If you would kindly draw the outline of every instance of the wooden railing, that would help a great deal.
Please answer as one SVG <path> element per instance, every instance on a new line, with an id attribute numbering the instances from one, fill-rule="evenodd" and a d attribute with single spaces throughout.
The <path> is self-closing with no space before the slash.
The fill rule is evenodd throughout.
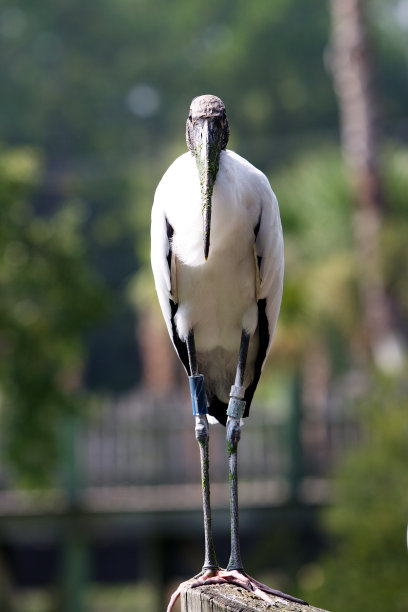
<path id="1" fill-rule="evenodd" d="M 56 483 L 54 490 L 36 494 L 43 510 L 45 505 L 56 512 L 74 496 L 77 502 L 93 511 L 110 512 L 188 508 L 198 508 L 201 502 L 200 487 L 199 454 L 194 434 L 194 421 L 188 399 L 184 397 L 157 398 L 138 392 L 100 408 L 87 422 L 76 426 L 66 463 L 76 465 L 76 471 L 69 470 L 70 482 Z M 327 470 L 342 452 L 357 441 L 358 435 L 355 424 L 343 414 L 339 414 L 312 419 L 288 408 L 266 406 L 258 403 L 251 408 L 251 415 L 245 422 L 239 447 L 240 504 L 252 506 L 284 504 L 294 494 L 306 503 L 322 503 L 328 499 Z M 213 505 L 223 507 L 227 502 L 227 459 L 224 427 L 217 425 L 210 428 L 210 469 Z M 0 515 L 5 507 L 34 508 L 33 495 L 0 487 Z"/>

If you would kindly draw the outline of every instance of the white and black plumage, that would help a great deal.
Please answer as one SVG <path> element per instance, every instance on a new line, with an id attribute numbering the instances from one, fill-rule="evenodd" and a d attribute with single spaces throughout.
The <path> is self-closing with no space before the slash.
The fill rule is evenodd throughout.
<path id="1" fill-rule="evenodd" d="M 151 241 L 151 258 L 157 293 L 170 336 L 186 371 L 190 374 L 186 343 L 189 331 L 193 328 L 197 355 L 198 369 L 204 376 L 210 415 L 225 425 L 230 388 L 234 381 L 242 329 L 246 330 L 251 337 L 244 380 L 246 407 L 244 416 L 248 415 L 250 404 L 271 345 L 281 303 L 284 263 L 282 230 L 277 200 L 265 175 L 237 154 L 224 148 L 220 151 L 218 171 L 212 194 L 210 245 L 207 260 L 203 248 L 203 206 L 199 172 L 194 154 L 190 152 L 183 154 L 170 166 L 157 187 L 152 212 Z"/>
<path id="2" fill-rule="evenodd" d="M 189 586 L 227 582 L 241 586 L 270 602 L 269 595 L 274 594 L 295 601 L 302 601 L 272 589 L 250 577 L 243 570 L 239 542 L 237 453 L 241 430 L 240 419 L 248 415 L 251 402 L 272 341 L 281 303 L 284 265 L 282 229 L 277 201 L 265 175 L 236 153 L 226 150 L 229 130 L 224 103 L 215 96 L 201 96 L 193 100 L 186 126 L 187 144 L 190 152 L 179 157 L 165 173 L 156 191 L 152 212 L 151 241 L 151 260 L 159 300 L 170 336 L 189 377 L 196 433 L 200 448 L 204 519 L 205 557 L 202 572 Z M 226 570 L 219 568 L 212 539 L 209 476 L 209 434 L 207 413 L 226 426 L 229 468 L 231 521 L 231 556 Z M 185 583 L 172 596 L 167 612 L 171 610 Z"/>

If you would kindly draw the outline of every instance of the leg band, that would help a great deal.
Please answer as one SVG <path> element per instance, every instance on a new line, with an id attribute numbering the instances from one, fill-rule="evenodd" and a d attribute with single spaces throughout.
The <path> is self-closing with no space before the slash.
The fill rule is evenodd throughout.
<path id="1" fill-rule="evenodd" d="M 245 410 L 246 402 L 242 400 L 240 400 L 234 397 L 230 397 L 227 411 L 227 415 L 230 417 L 237 418 L 242 418 L 243 415 Z"/>
<path id="2" fill-rule="evenodd" d="M 198 375 L 196 376 L 189 376 L 189 383 L 192 403 L 193 415 L 203 415 L 208 413 L 206 396 L 204 383 L 204 379 L 203 375 Z"/>

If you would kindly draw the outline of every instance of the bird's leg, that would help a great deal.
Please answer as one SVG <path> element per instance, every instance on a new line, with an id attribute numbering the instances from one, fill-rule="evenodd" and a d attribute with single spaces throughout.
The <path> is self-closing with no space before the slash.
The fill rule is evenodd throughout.
<path id="1" fill-rule="evenodd" d="M 227 424 L 227 441 L 229 461 L 230 499 L 231 529 L 231 551 L 227 570 L 219 572 L 217 576 L 209 577 L 204 584 L 226 582 L 240 586 L 256 594 L 268 603 L 272 602 L 270 595 L 274 595 L 302 604 L 307 603 L 302 600 L 269 587 L 254 579 L 244 572 L 240 551 L 239 531 L 238 496 L 237 451 L 241 433 L 240 421 L 245 411 L 245 404 L 244 397 L 245 393 L 244 382 L 244 377 L 250 338 L 249 334 L 243 329 L 241 340 L 235 383 L 231 388 L 230 398 L 227 413 L 228 417 Z"/>
<path id="2" fill-rule="evenodd" d="M 194 335 L 194 332 L 191 330 L 186 340 L 186 343 L 189 363 L 191 376 L 198 376 L 198 368 L 196 354 Z"/>
<path id="3" fill-rule="evenodd" d="M 211 519 L 210 491 L 209 474 L 209 430 L 207 416 L 207 404 L 204 385 L 204 380 L 203 376 L 198 374 L 194 338 L 192 330 L 187 339 L 187 347 L 189 359 L 191 375 L 189 379 L 193 410 L 195 418 L 195 433 L 200 449 L 201 474 L 203 501 L 204 526 L 205 546 L 205 555 L 203 568 L 203 572 L 219 568 L 216 557 L 213 541 Z"/>
<path id="4" fill-rule="evenodd" d="M 227 570 L 235 570 L 242 571 L 243 568 L 240 551 L 239 530 L 238 499 L 238 481 L 237 458 L 238 443 L 241 435 L 241 429 L 240 420 L 244 413 L 245 407 L 245 403 L 244 399 L 245 389 L 243 385 L 250 337 L 244 329 L 242 332 L 238 364 L 236 372 L 235 383 L 231 388 L 230 400 L 227 412 L 228 417 L 227 424 L 227 442 L 229 462 L 230 502 L 231 528 L 231 552 Z"/>
<path id="5" fill-rule="evenodd" d="M 209 430 L 207 416 L 207 404 L 204 383 L 204 377 L 198 373 L 198 367 L 197 363 L 193 331 L 190 331 L 186 341 L 190 370 L 189 382 L 193 412 L 195 419 L 195 433 L 200 449 L 201 474 L 203 502 L 205 549 L 204 563 L 200 573 L 192 579 L 182 582 L 172 595 L 166 612 L 171 612 L 175 603 L 186 585 L 195 586 L 205 583 L 206 579 L 214 577 L 219 571 L 219 566 L 216 557 L 212 534 L 209 474 Z"/>
<path id="6" fill-rule="evenodd" d="M 200 448 L 201 471 L 203 503 L 204 525 L 205 549 L 205 555 L 203 567 L 203 572 L 206 570 L 218 569 L 219 566 L 217 562 L 212 533 L 211 511 L 210 500 L 209 467 L 209 434 L 208 423 L 206 415 L 196 416 L 195 434 Z"/>

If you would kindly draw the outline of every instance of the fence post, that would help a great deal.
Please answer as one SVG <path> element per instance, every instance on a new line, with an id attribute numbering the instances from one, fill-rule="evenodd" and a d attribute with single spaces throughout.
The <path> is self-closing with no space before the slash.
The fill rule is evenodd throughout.
<path id="1" fill-rule="evenodd" d="M 296 501 L 303 475 L 303 452 L 301 436 L 302 412 L 302 387 L 300 370 L 298 370 L 294 375 L 292 386 L 292 392 L 288 433 L 289 459 L 289 471 L 288 476 L 290 489 L 291 499 Z"/>
<path id="2" fill-rule="evenodd" d="M 88 571 L 88 547 L 85 535 L 81 527 L 80 512 L 80 505 L 81 487 L 77 451 L 77 442 L 79 430 L 79 417 L 71 414 L 66 420 L 63 433 L 63 455 L 62 478 L 67 501 L 67 509 L 62 522 L 62 549 L 61 586 L 62 608 L 63 612 L 85 612 L 84 598 Z"/>

